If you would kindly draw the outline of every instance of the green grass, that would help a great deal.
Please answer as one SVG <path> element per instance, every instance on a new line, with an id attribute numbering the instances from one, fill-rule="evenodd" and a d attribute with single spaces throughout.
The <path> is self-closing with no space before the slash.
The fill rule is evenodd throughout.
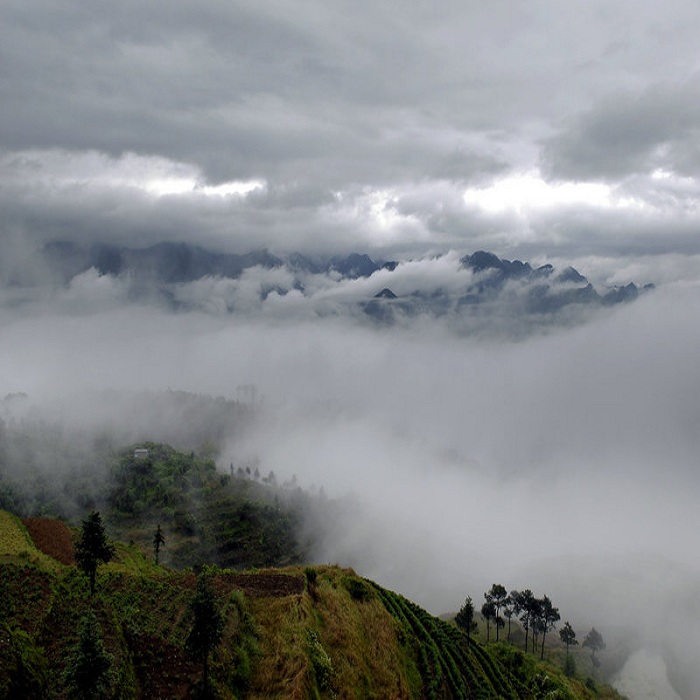
<path id="1" fill-rule="evenodd" d="M 44 569 L 58 571 L 62 568 L 61 564 L 51 557 L 44 554 L 36 548 L 28 532 L 19 517 L 6 511 L 0 510 L 0 562 L 32 563 Z"/>

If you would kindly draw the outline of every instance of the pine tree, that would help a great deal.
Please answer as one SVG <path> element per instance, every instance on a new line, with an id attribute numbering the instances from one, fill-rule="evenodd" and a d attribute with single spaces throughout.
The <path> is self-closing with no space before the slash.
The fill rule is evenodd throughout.
<path id="1" fill-rule="evenodd" d="M 158 565 L 159 561 L 159 554 L 161 546 L 165 544 L 165 539 L 163 535 L 160 523 L 159 523 L 156 530 L 154 534 L 153 544 L 154 550 L 155 564 Z"/>
<path id="2" fill-rule="evenodd" d="M 569 652 L 569 647 L 572 646 L 577 645 L 578 643 L 575 632 L 568 621 L 566 621 L 564 626 L 559 632 L 561 641 L 566 645 L 566 653 L 568 658 Z"/>
<path id="3" fill-rule="evenodd" d="M 492 620 L 495 620 L 496 616 L 496 608 L 494 602 L 485 594 L 486 598 L 487 598 L 481 608 L 481 616 L 485 619 L 486 623 L 487 631 L 487 642 L 491 641 L 490 640 L 490 624 Z"/>
<path id="4" fill-rule="evenodd" d="M 78 640 L 71 653 L 63 676 L 63 680 L 70 697 L 79 700 L 90 700 L 108 697 L 108 692 L 112 677 L 111 669 L 113 662 L 113 656 L 107 652 L 102 639 L 102 630 L 94 613 L 90 611 L 81 618 Z"/>
<path id="5" fill-rule="evenodd" d="M 548 631 L 553 630 L 560 618 L 560 614 L 558 608 L 554 607 L 547 595 L 545 594 L 541 600 L 541 607 L 540 614 L 542 637 L 540 657 L 543 661 L 544 655 L 545 640 Z"/>
<path id="6" fill-rule="evenodd" d="M 574 659 L 569 653 L 569 647 L 572 646 L 578 645 L 575 632 L 567 620 L 559 633 L 561 641 L 566 645 L 566 654 L 564 666 L 564 671 L 566 676 L 570 677 L 574 677 L 576 667 Z"/>
<path id="7" fill-rule="evenodd" d="M 516 615 L 516 611 L 515 600 L 514 596 L 518 595 L 518 591 L 512 591 L 506 598 L 504 602 L 504 616 L 507 618 L 508 622 L 507 641 L 510 642 L 511 636 L 511 625 L 513 616 Z"/>
<path id="8" fill-rule="evenodd" d="M 209 687 L 209 655 L 219 644 L 223 634 L 224 618 L 217 604 L 216 595 L 207 572 L 203 570 L 198 576 L 196 590 L 189 607 L 193 617 L 192 626 L 186 640 L 186 648 L 189 654 L 196 660 L 202 663 L 203 674 L 202 678 L 204 695 L 207 695 Z"/>
<path id="9" fill-rule="evenodd" d="M 107 541 L 104 528 L 99 511 L 92 511 L 82 522 L 80 536 L 75 548 L 75 555 L 78 565 L 89 578 L 91 595 L 94 594 L 96 573 L 98 564 L 110 562 L 114 555 L 114 546 Z"/>
<path id="10" fill-rule="evenodd" d="M 496 641 L 499 641 L 499 629 L 505 625 L 504 621 L 500 617 L 500 610 L 506 603 L 508 595 L 506 588 L 503 585 L 494 583 L 486 596 L 493 604 L 495 608 L 496 634 Z M 499 623 L 499 618 L 502 623 Z"/>
<path id="11" fill-rule="evenodd" d="M 595 677 L 595 669 L 601 664 L 595 655 L 597 650 L 601 650 L 605 649 L 606 645 L 601 634 L 593 627 L 588 633 L 584 639 L 582 646 L 591 650 L 591 661 L 593 673 Z"/>
<path id="12" fill-rule="evenodd" d="M 511 598 L 516 594 L 515 603 L 515 609 L 520 616 L 520 620 L 525 630 L 525 651 L 528 651 L 529 634 L 533 617 L 533 610 L 535 598 L 531 590 L 527 589 L 520 592 L 511 592 Z"/>
<path id="13" fill-rule="evenodd" d="M 467 645 L 469 645 L 471 633 L 476 631 L 477 625 L 474 619 L 474 606 L 471 597 L 467 597 L 464 604 L 455 617 L 455 623 L 467 633 Z"/>

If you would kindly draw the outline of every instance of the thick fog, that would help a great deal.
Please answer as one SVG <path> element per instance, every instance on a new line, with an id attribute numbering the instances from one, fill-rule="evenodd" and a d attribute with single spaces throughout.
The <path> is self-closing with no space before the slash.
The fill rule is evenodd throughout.
<path id="1" fill-rule="evenodd" d="M 693 622 L 700 565 L 695 554 L 700 511 L 697 507 L 700 406 L 700 334 L 696 326 L 700 290 L 692 285 L 664 287 L 631 303 L 604 312 L 572 329 L 551 328 L 521 341 L 457 336 L 436 322 L 421 321 L 402 329 L 373 329 L 346 318 L 276 322 L 199 313 L 167 313 L 155 307 L 119 306 L 96 313 L 16 313 L 5 306 L 2 320 L 0 386 L 4 393 L 25 392 L 30 403 L 85 428 L 134 423 L 134 414 L 94 400 L 93 390 L 109 389 L 130 392 L 176 389 L 235 398 L 241 385 L 255 385 L 258 399 L 257 421 L 228 438 L 221 464 L 257 455 L 263 472 L 273 470 L 281 481 L 295 476 L 302 487 L 323 489 L 329 498 L 345 497 L 331 521 L 325 522 L 317 559 L 347 565 L 439 613 L 457 609 L 467 594 L 478 600 L 493 581 L 550 595 L 566 618 L 612 635 L 631 627 L 630 648 L 658 645 L 688 693 L 699 692 L 684 650 L 697 648 Z"/>

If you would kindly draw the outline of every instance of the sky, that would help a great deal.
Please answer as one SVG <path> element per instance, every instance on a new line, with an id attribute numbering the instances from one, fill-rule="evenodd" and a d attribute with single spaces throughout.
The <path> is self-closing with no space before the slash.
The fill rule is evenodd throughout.
<path id="1" fill-rule="evenodd" d="M 416 255 L 431 251 L 488 249 L 509 257 L 578 259 L 591 257 L 590 272 L 610 259 L 647 270 L 665 262 L 679 276 L 698 276 L 698 131 L 700 80 L 696 38 L 700 10 L 694 2 L 512 2 L 382 3 L 365 9 L 346 2 L 167 2 L 102 4 L 4 0 L 0 5 L 0 191 L 5 249 L 57 238 L 144 245 L 167 238 L 242 252 L 263 246 L 279 252 L 305 250 Z"/>
<path id="2" fill-rule="evenodd" d="M 178 389 L 235 397 L 238 385 L 255 384 L 266 404 L 258 427 L 229 445 L 226 459 L 255 454 L 283 480 L 293 474 L 333 495 L 356 494 L 364 516 L 349 523 L 340 513 L 322 555 L 355 568 L 438 612 L 457 609 L 467 593 L 476 599 L 495 581 L 548 595 L 600 629 L 643 618 L 639 640 L 659 643 L 684 699 L 700 695 L 686 651 L 700 640 L 674 637 L 667 624 L 698 608 L 692 593 L 700 581 L 696 552 L 700 392 L 696 360 L 700 355 L 700 55 L 697 50 L 700 4 L 687 0 L 568 0 L 350 3 L 339 0 L 82 3 L 75 0 L 0 0 L 0 395 L 20 391 L 78 421 L 90 421 L 75 394 L 105 387 L 128 391 Z M 142 247 L 171 240 L 236 254 L 266 248 L 275 255 L 368 253 L 375 259 L 399 259 L 407 293 L 423 278 L 449 289 L 456 279 L 460 256 L 483 248 L 509 259 L 574 266 L 597 285 L 655 283 L 654 293 L 581 322 L 524 337 L 460 337 L 427 318 L 401 329 L 371 329 L 332 314 L 335 291 L 315 280 L 331 312 L 295 314 L 293 293 L 263 316 L 230 317 L 224 300 L 249 295 L 281 271 L 252 270 L 231 291 L 226 280 L 208 279 L 175 291 L 197 301 L 196 311 L 178 314 L 131 300 L 125 280 L 91 271 L 58 288 L 31 267 L 41 246 L 54 240 Z M 33 304 L 19 304 L 30 287 Z"/>

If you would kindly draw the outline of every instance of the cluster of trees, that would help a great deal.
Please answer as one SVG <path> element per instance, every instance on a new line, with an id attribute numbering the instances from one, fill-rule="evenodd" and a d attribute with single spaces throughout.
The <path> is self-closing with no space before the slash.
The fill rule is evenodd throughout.
<path id="1" fill-rule="evenodd" d="M 491 628 L 492 624 L 496 631 L 496 642 L 500 637 L 500 631 L 507 625 L 507 641 L 511 641 L 512 617 L 518 618 L 525 632 L 525 650 L 535 654 L 539 645 L 541 659 L 543 658 L 545 641 L 548 632 L 552 630 L 560 619 L 559 611 L 547 595 L 537 599 L 530 589 L 520 591 L 514 590 L 509 593 L 503 585 L 494 583 L 489 591 L 484 593 L 484 602 L 479 612 L 486 623 L 487 641 L 490 641 Z M 457 616 L 456 621 L 469 635 L 475 628 L 473 601 L 468 597 Z"/>
<path id="2" fill-rule="evenodd" d="M 81 619 L 78 638 L 69 658 L 64 677 L 64 682 L 72 697 L 83 699 L 105 697 L 113 676 L 113 657 L 105 649 L 101 627 L 93 611 L 89 610 Z M 204 567 L 198 574 L 196 589 L 189 606 L 192 623 L 186 641 L 186 649 L 190 656 L 202 664 L 202 684 L 199 690 L 201 697 L 209 697 L 210 690 L 209 675 L 209 659 L 211 652 L 220 644 L 224 627 L 224 616 L 220 609 L 209 573 Z M 111 561 L 115 553 L 114 545 L 108 541 L 99 511 L 92 511 L 82 522 L 79 536 L 75 547 L 77 565 L 89 579 L 90 595 L 94 595 L 97 569 L 99 565 Z M 159 523 L 153 541 L 155 559 L 157 564 L 160 549 L 165 540 Z"/>
<path id="3" fill-rule="evenodd" d="M 246 461 L 236 468 L 234 468 L 234 464 L 230 463 L 229 469 L 231 478 L 246 479 L 258 481 L 271 486 L 278 486 L 277 478 L 273 470 L 270 470 L 267 476 L 262 476 L 259 468 L 260 460 L 256 457 Z M 284 481 L 281 485 L 283 489 L 294 489 L 298 488 L 297 476 L 295 474 L 289 479 Z"/>
<path id="4" fill-rule="evenodd" d="M 524 649 L 535 654 L 539 648 L 540 658 L 544 658 L 545 641 L 548 633 L 554 629 L 561 618 L 559 611 L 547 595 L 537 598 L 530 589 L 508 591 L 503 585 L 494 583 L 490 589 L 484 593 L 484 602 L 479 611 L 486 624 L 487 642 L 490 642 L 491 626 L 495 627 L 496 641 L 499 641 L 500 631 L 507 625 L 506 641 L 511 642 L 512 621 L 514 617 L 520 622 L 525 633 Z M 468 644 L 472 634 L 477 628 L 475 617 L 476 610 L 471 597 L 467 597 L 455 618 L 455 623 L 466 632 Z M 606 648 L 601 634 L 593 627 L 585 637 L 582 646 L 591 650 L 591 660 L 594 670 L 599 664 L 595 651 Z M 569 648 L 578 644 L 576 633 L 567 620 L 559 633 L 561 641 L 566 645 L 567 659 L 567 666 L 569 666 Z"/>

